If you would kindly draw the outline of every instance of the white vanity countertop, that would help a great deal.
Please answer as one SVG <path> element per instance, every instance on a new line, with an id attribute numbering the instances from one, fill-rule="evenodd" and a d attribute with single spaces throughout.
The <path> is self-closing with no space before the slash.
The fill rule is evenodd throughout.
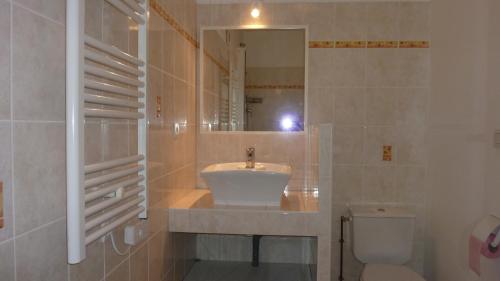
<path id="1" fill-rule="evenodd" d="M 169 230 L 175 232 L 233 234 L 283 235 L 296 236 L 318 236 L 321 229 L 317 192 L 307 192 L 293 191 L 284 193 L 281 200 L 281 207 L 228 206 L 214 205 L 210 190 L 206 189 L 195 189 L 179 200 L 169 208 Z"/>

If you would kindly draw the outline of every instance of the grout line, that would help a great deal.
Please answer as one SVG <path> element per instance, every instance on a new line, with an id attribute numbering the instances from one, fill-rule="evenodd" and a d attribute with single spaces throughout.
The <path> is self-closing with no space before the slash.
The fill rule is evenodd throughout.
<path id="1" fill-rule="evenodd" d="M 14 5 L 27 11 L 32 13 L 32 14 L 36 15 L 53 23 L 65 28 L 65 24 L 57 21 L 43 14 L 25 6 L 19 3 L 12 1 L 12 4 L 10 5 Z"/>
<path id="2" fill-rule="evenodd" d="M 12 120 L 12 123 L 17 124 L 66 124 L 66 122 L 64 121 L 60 121 L 42 120 Z"/>
<path id="3" fill-rule="evenodd" d="M 37 231 L 52 225 L 57 223 L 66 219 L 66 216 L 64 216 L 53 220 L 47 223 L 36 227 L 32 229 L 22 233 L 18 235 L 15 236 L 16 240 L 19 238 L 23 237 Z"/>
<path id="4" fill-rule="evenodd" d="M 146 252 L 146 264 L 147 262 L 146 275 L 147 275 L 146 280 L 149 281 L 150 277 L 150 265 L 149 254 L 150 256 L 149 249 L 149 237 L 148 238 L 145 242 Z"/>
<path id="5" fill-rule="evenodd" d="M 13 4 L 11 0 L 10 5 L 10 32 L 9 36 L 10 40 L 10 48 L 9 52 L 10 66 L 10 112 L 11 150 L 11 156 L 10 154 L 11 162 L 11 209 L 12 207 L 11 213 L 13 245 L 14 272 L 14 280 L 17 280 L 17 260 L 16 241 L 15 237 L 16 233 L 16 222 L 15 217 L 16 213 L 15 202 L 15 183 L 14 176 L 15 178 L 14 169 L 14 150 L 15 146 L 14 141 L 14 128 L 13 121 L 14 117 L 13 94 L 13 46 L 13 27 L 14 19 Z"/>
<path id="6" fill-rule="evenodd" d="M 147 66 L 161 73 L 162 74 L 170 76 L 172 78 L 181 82 L 183 82 L 189 86 L 194 87 L 196 87 L 196 81 L 194 84 L 173 74 L 174 73 L 171 73 L 162 69 L 157 66 L 153 65 L 151 65 Z"/>
<path id="7" fill-rule="evenodd" d="M 108 276 L 112 274 L 116 271 L 117 271 L 119 267 L 127 262 L 129 262 L 130 258 L 130 256 L 129 256 L 125 258 L 119 263 L 109 272 L 108 273 L 104 272 L 105 278 L 106 280 Z M 130 272 L 130 267 L 129 269 L 129 274 Z"/>
<path id="8" fill-rule="evenodd" d="M 13 237 L 10 238 L 5 240 L 4 240 L 0 242 L 0 247 L 4 245 L 5 244 L 10 243 L 8 242 L 12 242 L 16 239 Z"/>

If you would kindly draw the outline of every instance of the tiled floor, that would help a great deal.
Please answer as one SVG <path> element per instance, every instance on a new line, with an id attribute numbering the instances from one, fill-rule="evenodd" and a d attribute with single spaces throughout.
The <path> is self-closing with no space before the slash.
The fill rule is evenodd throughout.
<path id="1" fill-rule="evenodd" d="M 250 262 L 235 262 L 213 261 L 201 261 L 196 263 L 184 281 L 311 281 L 311 274 L 309 265 L 299 264 L 294 264 L 262 263 L 257 267 L 252 267 Z"/>

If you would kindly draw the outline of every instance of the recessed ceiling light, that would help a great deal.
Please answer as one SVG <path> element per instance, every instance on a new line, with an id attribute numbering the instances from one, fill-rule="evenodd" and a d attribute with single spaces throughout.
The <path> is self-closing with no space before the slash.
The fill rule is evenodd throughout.
<path id="1" fill-rule="evenodd" d="M 260 10 L 257 8 L 253 8 L 251 12 L 251 16 L 254 18 L 258 18 L 260 15 Z"/>

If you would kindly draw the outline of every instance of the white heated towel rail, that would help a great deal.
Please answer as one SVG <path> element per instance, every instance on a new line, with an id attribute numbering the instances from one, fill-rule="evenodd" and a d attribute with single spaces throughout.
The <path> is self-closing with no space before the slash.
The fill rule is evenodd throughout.
<path id="1" fill-rule="evenodd" d="M 84 34 L 85 0 L 67 1 L 67 88 L 66 92 L 67 112 L 67 206 L 68 260 L 70 264 L 80 263 L 86 256 L 86 246 L 134 217 L 147 218 L 147 129 L 146 124 L 147 62 L 147 0 L 105 0 L 110 4 L 138 24 L 138 58 L 116 47 Z M 84 137 L 85 133 L 84 126 L 85 118 L 105 118 L 138 120 L 138 151 L 136 155 L 93 164 L 85 165 Z"/>

